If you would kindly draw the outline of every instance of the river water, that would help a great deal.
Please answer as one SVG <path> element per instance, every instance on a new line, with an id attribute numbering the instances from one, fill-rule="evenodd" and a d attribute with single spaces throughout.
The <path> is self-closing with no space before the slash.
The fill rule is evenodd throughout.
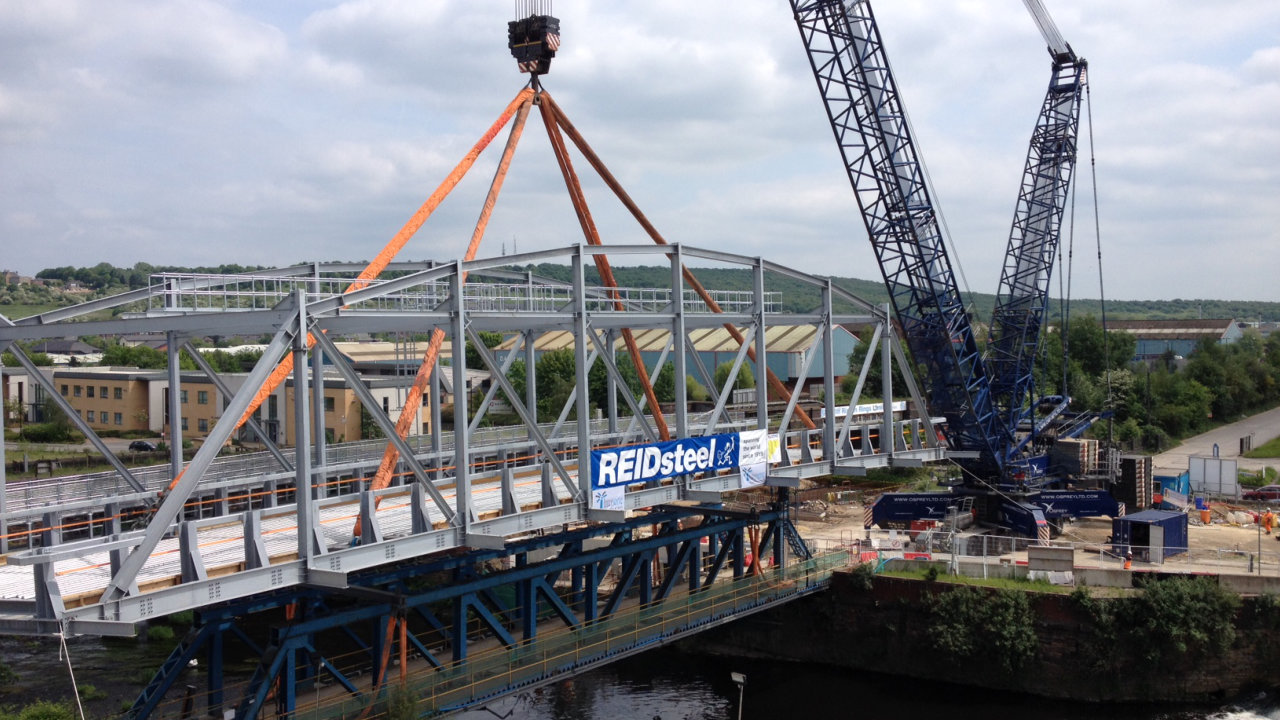
<path id="1" fill-rule="evenodd" d="M 729 676 L 733 672 L 745 674 L 742 720 L 808 720 L 944 718 L 948 720 L 988 720 L 1008 718 L 1041 720 L 1280 720 L 1280 698 L 1273 695 L 1250 698 L 1219 706 L 1105 705 L 1063 702 L 806 664 L 701 656 L 663 648 L 625 659 L 585 674 L 464 715 L 464 720 L 733 720 L 737 718 L 739 689 Z M 133 699 L 172 646 L 172 642 L 105 641 L 97 638 L 75 638 L 68 647 L 80 688 L 93 687 L 84 706 L 89 717 L 114 716 Z M 18 681 L 0 689 L 0 704 L 24 705 L 37 699 L 69 699 L 70 679 L 56 641 L 0 638 L 0 656 Z M 227 672 L 247 675 L 252 671 L 253 659 L 243 658 Z M 197 670 L 188 681 L 203 686 Z"/>
<path id="2" fill-rule="evenodd" d="M 499 717 L 526 720 L 727 720 L 737 718 L 739 689 L 729 676 L 732 671 L 745 674 L 742 720 L 778 720 L 866 718 L 944 718 L 948 720 L 991 720 L 995 718 L 1022 718 L 1048 720 L 1280 720 L 1280 697 L 1261 696 L 1219 706 L 1103 705 L 1057 701 L 803 664 L 701 657 L 664 649 L 623 660 L 571 680 L 526 694 L 486 712 L 468 714 L 468 720 Z"/>

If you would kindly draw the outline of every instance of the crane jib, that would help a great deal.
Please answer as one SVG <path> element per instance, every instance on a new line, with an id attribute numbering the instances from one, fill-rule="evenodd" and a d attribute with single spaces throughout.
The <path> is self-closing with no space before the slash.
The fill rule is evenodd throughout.
<path id="1" fill-rule="evenodd" d="M 932 414 L 947 417 L 948 444 L 964 454 L 966 467 L 979 476 L 999 482 L 1029 466 L 1018 455 L 1028 444 L 1019 429 L 1026 415 L 1033 384 L 1031 365 L 1042 329 L 1063 209 L 1075 162 L 1077 127 L 1087 65 L 1063 40 L 1039 0 L 1025 0 L 1047 41 L 1053 65 L 1049 86 L 1032 137 L 1010 237 L 986 357 L 981 354 L 953 272 L 933 200 L 869 1 L 791 1 L 793 13 L 895 312 L 930 395 Z"/>

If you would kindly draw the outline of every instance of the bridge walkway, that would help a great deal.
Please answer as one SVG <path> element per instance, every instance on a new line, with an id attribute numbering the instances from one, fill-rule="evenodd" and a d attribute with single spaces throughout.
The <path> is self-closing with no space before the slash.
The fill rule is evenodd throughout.
<path id="1" fill-rule="evenodd" d="M 387 681 L 379 691 L 371 691 L 372 673 L 365 673 L 354 681 L 362 696 L 353 696 L 348 689 L 336 683 L 324 685 L 312 679 L 296 689 L 298 702 L 295 719 L 377 718 L 389 695 L 399 689 L 401 676 L 421 715 L 446 715 L 482 705 L 508 695 L 566 678 L 612 661 L 693 635 L 699 632 L 825 589 L 833 572 L 848 567 L 853 557 L 845 550 L 836 550 L 755 575 L 719 582 L 696 592 L 675 592 L 664 601 L 643 605 L 634 598 L 610 616 L 576 627 L 565 627 L 554 620 L 546 621 L 534 640 L 508 647 L 494 639 L 478 643 L 468 659 L 436 668 L 420 657 L 411 657 L 402 675 L 396 667 L 387 668 Z M 181 697 L 157 709 L 153 717 L 179 717 Z"/>

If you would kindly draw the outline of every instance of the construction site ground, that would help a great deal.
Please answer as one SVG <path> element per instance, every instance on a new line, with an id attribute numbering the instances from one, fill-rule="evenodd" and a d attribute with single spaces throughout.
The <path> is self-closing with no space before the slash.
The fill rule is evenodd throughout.
<path id="1" fill-rule="evenodd" d="M 1268 534 L 1259 527 L 1258 521 L 1268 504 L 1211 497 L 1210 524 L 1201 523 L 1199 512 L 1192 510 L 1188 520 L 1188 551 L 1170 556 L 1158 567 L 1138 560 L 1133 569 L 1156 569 L 1173 572 L 1199 572 L 1280 575 L 1280 527 Z M 1280 407 L 1241 420 L 1187 440 L 1176 447 L 1155 456 L 1153 462 L 1159 473 L 1186 471 L 1189 457 L 1217 453 L 1220 458 L 1236 458 L 1242 471 L 1257 472 L 1266 467 L 1280 467 L 1280 458 L 1250 459 L 1239 456 L 1240 438 L 1252 436 L 1252 445 L 1256 447 L 1280 435 Z M 858 492 L 842 494 L 850 499 L 849 503 L 812 501 L 803 505 L 796 524 L 801 536 L 820 548 L 851 544 L 868 536 L 863 524 L 863 507 L 875 500 L 879 491 L 862 488 Z M 1118 566 L 1123 560 L 1109 552 L 1108 541 L 1113 533 L 1111 517 L 1082 518 L 1066 525 L 1056 541 L 1075 543 L 1077 566 Z M 1008 554 L 1007 561 L 1025 561 L 1025 552 Z M 883 540 L 885 533 L 876 531 L 872 537 Z M 1270 509 L 1280 515 L 1280 503 Z"/>

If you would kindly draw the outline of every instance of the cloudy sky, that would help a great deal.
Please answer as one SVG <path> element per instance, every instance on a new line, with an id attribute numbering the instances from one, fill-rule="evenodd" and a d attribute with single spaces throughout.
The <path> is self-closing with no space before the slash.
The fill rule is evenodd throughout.
<path id="1" fill-rule="evenodd" d="M 0 266 L 28 274 L 56 265 L 209 264 L 283 265 L 300 261 L 369 259 L 396 232 L 524 83 L 506 49 L 506 23 L 514 14 L 512 0 L 353 0 L 349 2 L 160 0 L 0 0 Z M 779 0 L 650 0 L 646 2 L 557 1 L 564 43 L 544 84 L 669 241 L 761 256 L 809 272 L 872 279 L 880 278 L 786 2 Z M 1280 301 L 1280 4 L 1272 0 L 1046 0 L 1064 37 L 1090 62 L 1103 269 L 1108 299 L 1202 298 Z M 880 0 L 876 14 L 970 289 L 995 291 L 1028 138 L 1048 79 L 1049 63 L 1040 34 L 1018 0 Z M 582 240 L 539 122 L 532 118 L 480 255 L 561 247 Z M 463 252 L 502 144 L 500 139 L 401 255 L 405 259 L 453 259 Z M 1099 281 L 1087 143 L 1079 166 L 1072 295 L 1097 298 Z M 607 243 L 649 242 L 598 182 L 586 190 Z"/>

